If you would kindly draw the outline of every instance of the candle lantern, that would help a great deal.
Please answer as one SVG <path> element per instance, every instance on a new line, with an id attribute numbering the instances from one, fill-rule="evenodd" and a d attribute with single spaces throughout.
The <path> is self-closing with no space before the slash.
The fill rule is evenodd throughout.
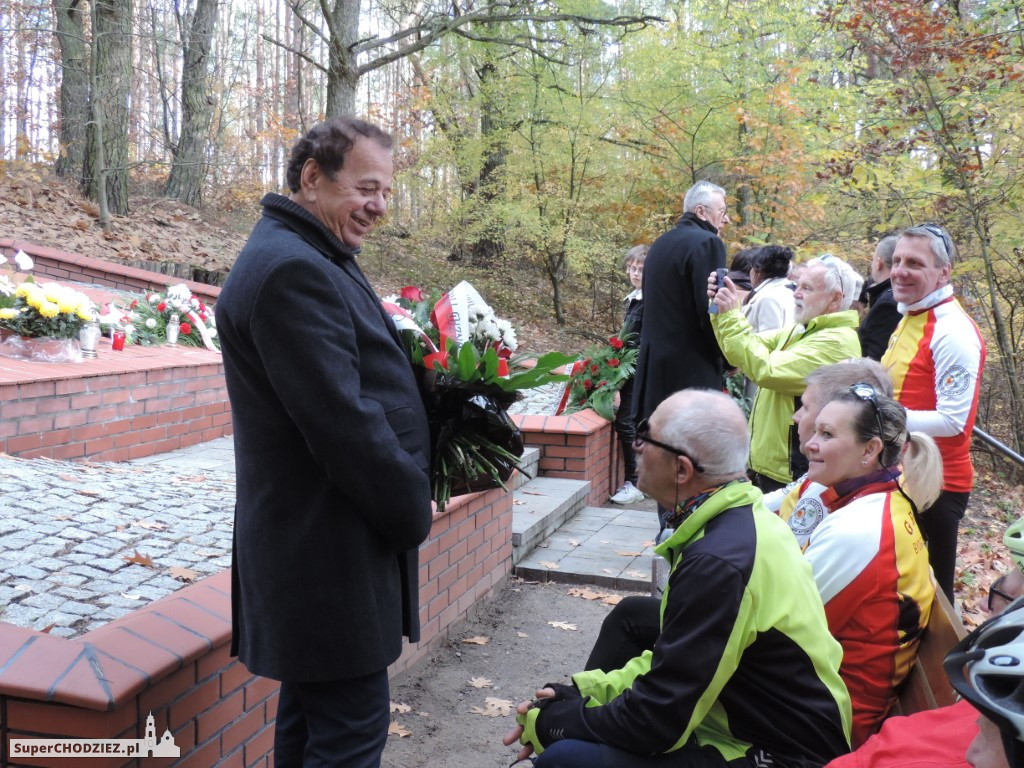
<path id="1" fill-rule="evenodd" d="M 97 358 L 96 348 L 98 340 L 101 334 L 100 328 L 98 324 L 89 322 L 85 324 L 81 329 L 79 333 L 79 342 L 82 355 L 85 358 Z"/>
<path id="2" fill-rule="evenodd" d="M 179 314 L 172 312 L 166 326 L 167 345 L 175 345 L 178 339 L 180 328 Z"/>
<path id="3" fill-rule="evenodd" d="M 123 330 L 115 330 L 112 335 L 112 350 L 117 351 L 123 351 L 124 349 L 126 338 L 126 332 Z"/>

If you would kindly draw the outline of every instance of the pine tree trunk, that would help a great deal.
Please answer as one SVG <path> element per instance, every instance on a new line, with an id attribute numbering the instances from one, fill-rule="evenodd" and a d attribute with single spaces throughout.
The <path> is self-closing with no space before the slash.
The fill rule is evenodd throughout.
<path id="1" fill-rule="evenodd" d="M 82 190 L 94 201 L 105 203 L 111 213 L 124 215 L 128 212 L 128 189 L 129 129 L 128 97 L 130 92 L 132 39 L 131 28 L 131 0 L 93 0 L 93 54 L 91 70 L 91 120 L 88 125 L 82 182 Z"/>
<path id="2" fill-rule="evenodd" d="M 182 76 L 182 121 L 179 139 L 173 150 L 172 167 L 165 190 L 165 196 L 198 207 L 200 203 L 203 184 L 208 167 L 206 156 L 209 130 L 212 118 L 212 95 L 210 91 L 208 61 L 218 9 L 218 0 L 198 0 L 184 53 Z"/>
<path id="3" fill-rule="evenodd" d="M 358 33 L 360 0 L 337 0 L 331 15 L 331 29 L 340 34 L 332 34 L 329 44 L 329 57 L 326 114 L 328 118 L 343 115 L 355 114 L 356 96 L 359 74 L 355 58 L 350 49 L 357 42 Z"/>
<path id="4" fill-rule="evenodd" d="M 55 169 L 57 175 L 66 178 L 76 178 L 83 168 L 86 127 L 88 121 L 89 93 L 88 53 L 85 38 L 82 4 L 74 0 L 53 0 L 56 25 L 55 34 L 60 52 L 61 72 L 61 82 L 59 96 L 60 113 L 59 122 L 59 152 Z"/>

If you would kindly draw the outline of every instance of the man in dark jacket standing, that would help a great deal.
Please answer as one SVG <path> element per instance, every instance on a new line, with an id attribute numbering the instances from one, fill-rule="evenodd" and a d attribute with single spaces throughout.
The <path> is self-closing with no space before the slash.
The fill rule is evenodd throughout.
<path id="1" fill-rule="evenodd" d="M 428 535 L 431 523 L 428 423 L 413 372 L 395 329 L 355 260 L 363 239 L 386 209 L 393 173 L 390 136 L 370 124 L 350 118 L 334 118 L 313 127 L 293 147 L 287 173 L 291 196 L 268 194 L 262 199 L 263 214 L 230 274 L 216 308 L 234 427 L 237 485 L 232 572 L 233 650 L 252 673 L 282 681 L 275 738 L 276 767 L 379 766 L 389 723 L 388 666 L 401 655 L 403 634 L 418 641 L 417 547 Z"/>
<path id="2" fill-rule="evenodd" d="M 883 238 L 877 245 L 870 269 L 873 285 L 867 288 L 869 310 L 861 322 L 858 332 L 863 356 L 879 361 L 886 350 L 891 335 L 902 318 L 893 295 L 890 276 L 895 248 L 898 241 L 898 236 L 893 235 Z"/>
<path id="3" fill-rule="evenodd" d="M 724 189 L 707 181 L 699 181 L 683 197 L 683 214 L 675 228 L 659 237 L 649 249 L 643 278 L 644 316 L 634 386 L 634 411 L 636 423 L 649 417 L 663 400 L 678 390 L 694 387 L 721 390 L 723 367 L 722 358 L 708 315 L 707 274 L 726 265 L 726 249 L 718 235 L 729 221 Z M 664 520 L 666 512 L 659 504 L 659 520 Z"/>

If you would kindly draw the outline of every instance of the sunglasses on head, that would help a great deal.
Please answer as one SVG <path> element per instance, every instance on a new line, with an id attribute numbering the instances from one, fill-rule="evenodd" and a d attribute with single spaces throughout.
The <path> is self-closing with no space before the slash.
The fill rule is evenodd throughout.
<path id="1" fill-rule="evenodd" d="M 953 245 L 950 236 L 941 226 L 933 224 L 927 223 L 919 226 L 927 231 L 941 240 L 946 250 L 947 260 L 953 259 Z"/>
<path id="2" fill-rule="evenodd" d="M 883 443 L 887 442 L 884 436 L 882 422 L 877 393 L 873 386 L 865 382 L 860 382 L 855 384 L 850 388 L 850 392 L 859 400 L 869 402 L 872 406 L 874 411 L 879 437 Z"/>
<path id="3" fill-rule="evenodd" d="M 705 471 L 704 467 L 686 451 L 659 441 L 650 437 L 650 428 L 649 421 L 646 417 L 636 425 L 634 441 L 636 446 L 641 446 L 646 443 L 656 446 L 677 456 L 683 456 L 688 458 L 696 471 L 702 473 Z"/>

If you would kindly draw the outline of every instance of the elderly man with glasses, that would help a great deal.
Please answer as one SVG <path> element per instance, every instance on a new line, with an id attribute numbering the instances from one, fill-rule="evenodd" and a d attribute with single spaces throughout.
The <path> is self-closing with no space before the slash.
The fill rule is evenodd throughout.
<path id="1" fill-rule="evenodd" d="M 929 547 L 929 555 L 937 582 L 952 602 L 959 521 L 964 516 L 973 482 L 973 467 L 970 455 L 970 437 L 974 424 L 985 357 L 985 343 L 977 327 L 954 296 L 949 276 L 956 249 L 944 228 L 927 223 L 902 232 L 893 255 L 891 278 L 893 294 L 903 318 L 893 333 L 881 362 L 890 372 L 896 397 L 908 410 L 908 428 L 933 436 L 940 449 L 945 475 L 941 496 L 920 522 Z"/>
<path id="2" fill-rule="evenodd" d="M 751 431 L 750 466 L 753 481 L 766 493 L 782 487 L 807 470 L 806 460 L 801 453 L 792 418 L 805 388 L 805 377 L 820 366 L 860 356 L 860 344 L 857 332 L 859 316 L 849 307 L 860 292 L 863 281 L 847 263 L 829 253 L 808 262 L 800 274 L 795 294 L 796 322 L 774 331 L 757 334 L 742 313 L 739 297 L 731 280 L 726 277 L 724 288 L 717 288 L 716 275 L 712 273 L 708 282 L 708 294 L 719 311 L 711 315 L 712 329 L 729 364 L 740 369 L 758 388 L 752 407 L 750 419 Z"/>
<path id="3" fill-rule="evenodd" d="M 666 398 L 636 432 L 640 488 L 670 510 L 671 536 L 655 549 L 670 562 L 671 572 L 661 603 L 661 626 L 656 641 L 645 648 L 617 642 L 615 626 L 629 597 L 607 618 L 591 660 L 602 657 L 601 667 L 575 674 L 569 684 L 549 683 L 517 708 L 519 726 L 504 737 L 505 745 L 521 740 L 520 760 L 537 751 L 536 768 L 653 768 L 657 766 L 716 768 L 738 765 L 819 766 L 848 750 L 851 717 L 848 693 L 839 676 L 841 650 L 828 631 L 822 604 L 812 577 L 787 526 L 761 504 L 761 495 L 745 476 L 749 432 L 737 403 L 722 393 L 690 388 Z"/>

